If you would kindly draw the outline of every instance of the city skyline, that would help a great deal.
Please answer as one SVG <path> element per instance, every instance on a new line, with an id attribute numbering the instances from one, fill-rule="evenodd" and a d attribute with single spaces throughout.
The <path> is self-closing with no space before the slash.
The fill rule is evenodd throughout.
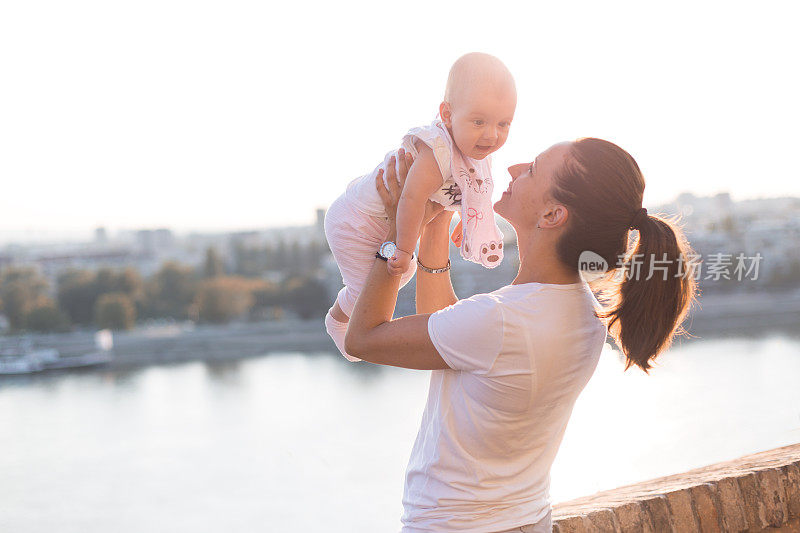
<path id="1" fill-rule="evenodd" d="M 320 223 L 318 210 L 326 211 L 328 206 L 312 209 L 307 220 L 291 224 L 269 226 L 259 225 L 244 227 L 193 227 L 142 225 L 126 227 L 98 226 L 66 232 L 55 229 L 46 229 L 8 231 L 0 226 L 0 246 L 33 244 L 38 243 L 76 243 L 98 241 L 98 232 L 102 232 L 105 239 L 114 239 L 125 238 L 134 239 L 139 232 L 165 231 L 173 233 L 177 236 L 202 235 L 221 235 L 303 228 L 314 226 Z M 784 199 L 800 200 L 800 196 L 759 196 L 747 198 L 736 198 L 727 191 L 722 191 L 715 194 L 701 196 L 685 190 L 667 201 L 656 204 L 644 204 L 647 208 L 653 210 L 677 202 L 679 198 L 691 195 L 698 199 L 706 200 L 726 195 L 733 203 L 760 201 L 767 202 Z"/>
<path id="2" fill-rule="evenodd" d="M 43 233 L 88 234 L 101 225 L 109 230 L 168 227 L 180 231 L 232 230 L 309 224 L 316 208 L 327 208 L 353 178 L 370 171 L 410 128 L 434 119 L 451 62 L 466 51 L 481 50 L 500 56 L 516 77 L 520 100 L 508 143 L 494 155 L 495 197 L 506 187 L 508 164 L 530 160 L 553 143 L 589 134 L 614 141 L 635 156 L 646 178 L 644 206 L 662 204 L 687 191 L 706 196 L 727 190 L 735 200 L 759 197 L 800 196 L 800 181 L 794 160 L 800 111 L 800 83 L 789 67 L 800 40 L 793 27 L 792 4 L 778 2 L 753 10 L 741 5 L 670 4 L 670 10 L 629 2 L 603 6 L 589 3 L 483 8 L 466 3 L 457 10 L 431 3 L 406 3 L 402 11 L 364 3 L 345 16 L 342 4 L 287 5 L 279 12 L 257 4 L 230 6 L 143 2 L 134 9 L 84 2 L 68 6 L 52 2 L 43 18 L 35 5 L 19 4 L 0 20 L 0 45 L 15 52 L 0 59 L 9 83 L 0 85 L 0 171 L 6 186 L 0 201 L 0 236 Z M 438 35 L 444 27 L 474 28 L 474 12 L 481 12 L 480 31 L 453 31 L 434 45 L 408 35 Z"/>

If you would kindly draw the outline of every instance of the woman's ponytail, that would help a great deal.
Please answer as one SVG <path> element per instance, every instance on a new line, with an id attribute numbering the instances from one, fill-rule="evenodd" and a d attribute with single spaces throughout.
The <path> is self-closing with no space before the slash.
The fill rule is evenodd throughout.
<path id="1" fill-rule="evenodd" d="M 592 285 L 606 309 L 597 315 L 606 320 L 610 333 L 627 358 L 626 370 L 635 364 L 646 372 L 651 366 L 649 362 L 670 345 L 675 335 L 685 333 L 682 324 L 695 298 L 696 288 L 692 251 L 677 221 L 659 216 L 651 216 L 641 207 L 645 182 L 637 163 L 628 153 L 613 143 L 595 138 L 583 138 L 572 143 L 570 157 L 555 174 L 551 194 L 555 200 L 568 207 L 570 220 L 555 249 L 562 263 L 578 271 L 581 254 L 590 251 L 602 257 L 611 268 L 607 276 Z M 631 225 L 639 230 L 634 246 L 629 246 Z"/>
<path id="2" fill-rule="evenodd" d="M 633 248 L 624 257 L 613 274 L 613 279 L 601 283 L 600 297 L 608 307 L 599 316 L 607 320 L 609 332 L 626 357 L 626 370 L 635 364 L 646 372 L 651 366 L 649 362 L 671 345 L 674 336 L 686 333 L 682 324 L 695 297 L 696 285 L 691 249 L 676 221 L 656 216 L 646 216 L 638 225 L 638 237 Z"/>

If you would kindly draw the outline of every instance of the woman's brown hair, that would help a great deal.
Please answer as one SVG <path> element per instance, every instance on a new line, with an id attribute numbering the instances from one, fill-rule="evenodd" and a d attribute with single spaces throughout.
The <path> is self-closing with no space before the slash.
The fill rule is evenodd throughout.
<path id="1" fill-rule="evenodd" d="M 625 371 L 635 364 L 646 372 L 651 368 L 650 361 L 670 346 L 675 335 L 686 333 L 682 324 L 697 294 L 691 248 L 677 220 L 661 216 L 647 215 L 641 206 L 645 184 L 643 175 L 633 157 L 615 144 L 597 138 L 583 138 L 572 143 L 570 156 L 554 176 L 551 196 L 568 208 L 569 216 L 566 229 L 556 246 L 557 257 L 568 267 L 578 271 L 581 254 L 589 251 L 601 256 L 609 268 L 605 276 L 591 284 L 604 306 L 598 316 L 606 321 L 610 333 L 626 357 Z M 638 238 L 634 240 L 629 232 L 633 224 L 638 231 Z"/>

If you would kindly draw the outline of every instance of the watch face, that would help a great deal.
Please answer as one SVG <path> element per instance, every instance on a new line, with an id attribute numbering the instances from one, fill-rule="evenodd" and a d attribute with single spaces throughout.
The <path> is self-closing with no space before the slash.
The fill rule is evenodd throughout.
<path id="1" fill-rule="evenodd" d="M 381 247 L 380 253 L 384 257 L 388 259 L 394 256 L 396 251 L 396 247 L 395 243 L 391 242 L 385 242 Z"/>

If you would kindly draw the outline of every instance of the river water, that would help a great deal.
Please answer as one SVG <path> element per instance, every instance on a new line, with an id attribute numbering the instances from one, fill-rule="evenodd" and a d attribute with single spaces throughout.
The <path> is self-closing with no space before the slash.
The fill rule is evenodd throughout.
<path id="1" fill-rule="evenodd" d="M 0 531 L 18 533 L 163 532 L 377 532 L 398 531 L 404 471 L 424 405 L 429 373 L 349 363 L 331 353 L 277 353 L 226 363 L 195 362 L 118 371 L 97 369 L 0 380 Z M 800 340 L 776 336 L 759 339 L 701 340 L 673 347 L 649 376 L 632 369 L 625 373 L 617 352 L 607 345 L 595 374 L 578 401 L 552 472 L 551 494 L 555 502 L 800 441 Z"/>

